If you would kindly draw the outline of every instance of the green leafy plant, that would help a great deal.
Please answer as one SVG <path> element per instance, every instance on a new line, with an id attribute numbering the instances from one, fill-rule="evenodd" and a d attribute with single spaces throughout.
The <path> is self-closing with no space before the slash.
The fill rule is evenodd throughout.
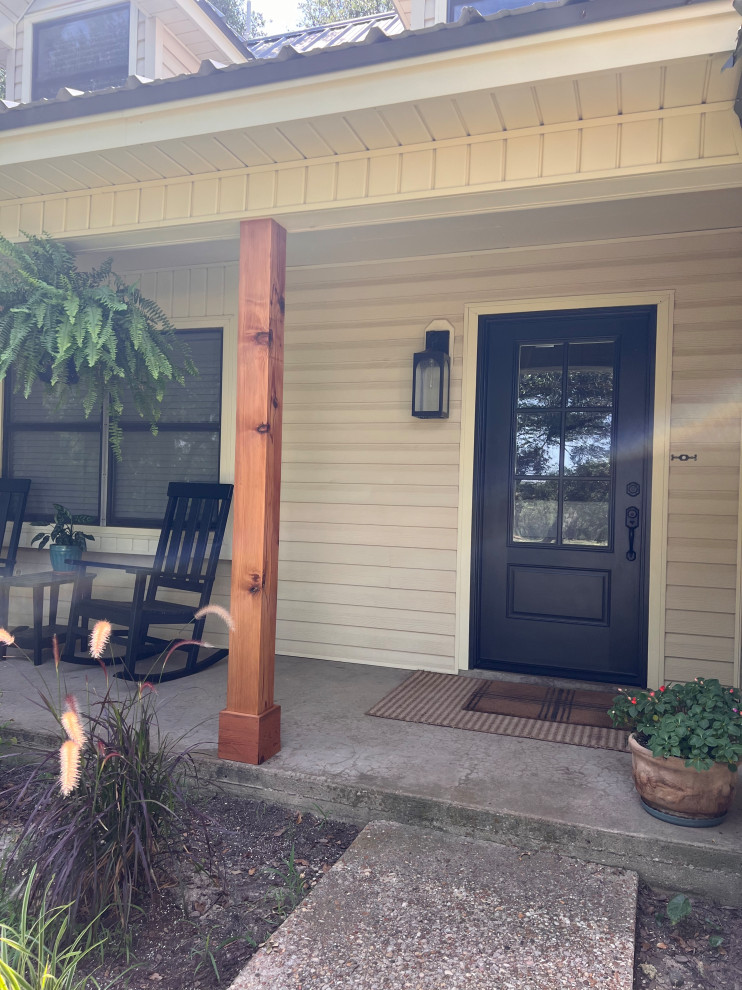
<path id="1" fill-rule="evenodd" d="M 244 934 L 228 937 L 215 944 L 211 941 L 212 932 L 208 932 L 191 947 L 189 954 L 190 958 L 199 960 L 194 970 L 194 977 L 208 963 L 212 968 L 218 983 L 222 982 L 218 967 L 217 956 L 222 950 L 238 942 L 244 941 L 253 948 L 257 948 L 258 943 L 250 932 Z"/>
<path id="2" fill-rule="evenodd" d="M 666 909 L 667 917 L 673 926 L 677 924 L 692 913 L 692 904 L 689 898 L 683 894 L 678 894 L 669 901 Z"/>
<path id="3" fill-rule="evenodd" d="M 184 788 L 186 773 L 194 769 L 189 753 L 176 750 L 176 742 L 160 736 L 153 687 L 143 682 L 133 693 L 114 698 L 109 683 L 103 696 L 89 699 L 90 714 L 80 715 L 74 698 L 68 696 L 64 713 L 42 692 L 42 699 L 68 736 L 60 749 L 47 755 L 13 795 L 12 807 L 24 822 L 17 840 L 7 854 L 3 881 L 7 890 L 32 862 L 37 864 L 37 874 L 28 891 L 32 906 L 44 901 L 52 910 L 68 904 L 71 921 L 98 919 L 125 932 L 132 910 L 146 897 L 158 899 L 164 868 L 178 854 L 183 834 L 203 824 L 203 816 L 190 804 Z"/>
<path id="4" fill-rule="evenodd" d="M 77 976 L 78 969 L 99 947 L 92 937 L 91 924 L 74 933 L 69 926 L 67 905 L 49 908 L 45 891 L 38 900 L 34 911 L 31 907 L 32 890 L 37 879 L 37 868 L 33 866 L 17 900 L 9 899 L 0 904 L 4 920 L 0 921 L 0 987 L 4 990 L 82 990 L 100 985 L 93 977 Z"/>
<path id="5" fill-rule="evenodd" d="M 289 856 L 284 862 L 285 870 L 273 870 L 273 879 L 281 881 L 281 887 L 274 888 L 273 895 L 275 902 L 275 910 L 281 918 L 285 918 L 302 900 L 306 892 L 306 885 L 305 874 L 301 872 L 296 862 L 294 845 L 292 845 Z"/>
<path id="6" fill-rule="evenodd" d="M 74 389 L 87 416 L 103 400 L 108 404 L 110 444 L 117 457 L 121 455 L 122 432 L 120 422 L 126 402 L 156 430 L 166 386 L 174 381 L 184 385 L 185 375 L 197 372 L 162 308 L 112 271 L 112 259 L 89 271 L 80 271 L 69 248 L 47 236 L 24 235 L 28 241 L 18 245 L 0 236 L 0 380 L 13 368 L 15 387 L 28 397 L 35 382 L 40 379 L 51 394 L 59 399 L 61 389 Z"/>
<path id="7" fill-rule="evenodd" d="M 638 742 L 650 750 L 655 757 L 677 757 L 698 770 L 708 769 L 715 763 L 725 763 L 734 772 L 742 758 L 742 694 L 739 689 L 722 686 L 717 679 L 697 678 L 691 682 L 662 686 L 656 691 L 621 691 L 615 699 L 609 713 L 616 727 L 626 727 L 635 732 Z"/>
<path id="8" fill-rule="evenodd" d="M 82 550 L 86 549 L 87 541 L 93 541 L 96 537 L 73 528 L 78 525 L 91 524 L 93 521 L 91 517 L 86 515 L 74 515 L 66 508 L 60 504 L 54 503 L 55 513 L 51 524 L 53 528 L 50 534 L 39 533 L 34 536 L 30 543 L 39 543 L 39 549 L 43 549 L 48 543 L 70 547 L 74 546 Z"/>

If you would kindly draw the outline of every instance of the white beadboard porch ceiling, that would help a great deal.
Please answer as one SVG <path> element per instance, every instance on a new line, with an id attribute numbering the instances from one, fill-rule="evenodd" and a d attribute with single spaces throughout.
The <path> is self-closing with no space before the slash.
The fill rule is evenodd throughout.
<path id="1" fill-rule="evenodd" d="M 238 169 L 419 145 L 465 137 L 640 113 L 734 101 L 738 72 L 720 70 L 727 56 L 722 54 L 684 59 L 611 71 L 435 98 L 267 126 L 242 127 L 220 133 L 145 144 L 127 144 L 109 151 L 54 157 L 53 151 L 45 161 L 4 165 L 0 174 L 0 199 L 7 200 Z"/>

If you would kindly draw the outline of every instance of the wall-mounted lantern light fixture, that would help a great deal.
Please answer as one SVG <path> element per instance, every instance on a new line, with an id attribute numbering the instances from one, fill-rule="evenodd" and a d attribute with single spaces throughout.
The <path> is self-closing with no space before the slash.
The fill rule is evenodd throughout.
<path id="1" fill-rule="evenodd" d="M 450 370 L 449 346 L 451 326 L 447 321 L 439 320 L 433 322 L 426 331 L 426 339 L 425 350 L 414 354 L 413 365 L 412 415 L 419 418 L 449 418 Z"/>

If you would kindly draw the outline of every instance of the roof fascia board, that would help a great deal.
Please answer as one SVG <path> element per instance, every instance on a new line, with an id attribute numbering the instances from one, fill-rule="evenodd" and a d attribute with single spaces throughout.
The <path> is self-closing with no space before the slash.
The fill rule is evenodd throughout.
<path id="1" fill-rule="evenodd" d="M 632 66 L 730 50 L 738 25 L 738 15 L 723 1 L 694 7 L 621 21 L 519 38 L 471 48 L 449 50 L 431 58 L 379 63 L 334 73 L 285 79 L 253 90 L 244 88 L 144 107 L 24 128 L 0 143 L 0 165 L 49 158 L 50 140 L 59 155 L 108 150 L 119 147 L 315 117 L 319 107 L 324 115 L 546 79 L 565 78 L 564 67 L 569 66 L 569 77 L 627 67 L 627 53 Z M 8 128 L 15 111 L 0 115 L 0 129 Z M 295 59 L 283 65 L 303 65 L 303 60 Z M 206 81 L 225 74 L 213 72 Z"/>

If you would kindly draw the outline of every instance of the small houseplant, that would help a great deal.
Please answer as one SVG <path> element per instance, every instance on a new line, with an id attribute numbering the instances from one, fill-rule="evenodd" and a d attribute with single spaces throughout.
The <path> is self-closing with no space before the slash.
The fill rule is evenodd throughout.
<path id="1" fill-rule="evenodd" d="M 703 827 L 718 824 L 726 814 L 733 800 L 738 766 L 742 758 L 742 694 L 739 689 L 724 686 L 716 679 L 697 678 L 691 682 L 662 686 L 656 691 L 620 691 L 609 711 L 615 726 L 633 730 L 628 742 L 632 753 L 634 781 L 644 807 L 650 814 L 675 824 Z"/>
<path id="2" fill-rule="evenodd" d="M 79 525 L 90 524 L 93 520 L 87 515 L 73 515 L 67 508 L 54 502 L 55 513 L 52 522 L 52 533 L 37 533 L 30 542 L 39 544 L 39 550 L 49 545 L 52 569 L 56 571 L 67 571 L 71 569 L 66 562 L 68 558 L 79 560 L 87 546 L 87 542 L 96 539 L 93 535 L 74 529 Z"/>

